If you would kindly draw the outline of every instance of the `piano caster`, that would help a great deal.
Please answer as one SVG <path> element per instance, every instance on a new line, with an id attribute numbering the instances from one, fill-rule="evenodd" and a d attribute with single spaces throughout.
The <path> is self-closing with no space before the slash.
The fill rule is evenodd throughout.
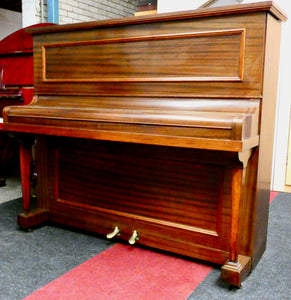
<path id="1" fill-rule="evenodd" d="M 120 234 L 120 230 L 119 230 L 118 226 L 115 226 L 114 230 L 110 233 L 109 233 L 106 235 L 107 239 L 111 239 L 114 238 L 114 237 L 119 235 Z"/>
<path id="2" fill-rule="evenodd" d="M 130 245 L 134 245 L 135 243 L 139 238 L 138 234 L 136 230 L 134 230 L 132 234 L 132 235 L 128 241 Z"/>

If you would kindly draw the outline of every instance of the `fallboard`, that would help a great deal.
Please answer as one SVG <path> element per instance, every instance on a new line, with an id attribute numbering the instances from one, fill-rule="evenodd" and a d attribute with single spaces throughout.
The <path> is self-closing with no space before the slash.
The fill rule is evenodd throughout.
<path id="1" fill-rule="evenodd" d="M 151 144 L 234 151 L 240 151 L 245 147 L 253 147 L 258 145 L 260 100 L 252 99 L 207 99 L 197 98 L 119 97 L 59 96 L 40 96 L 35 98 L 33 105 L 22 107 L 10 107 L 5 110 L 5 125 L 11 129 L 25 131 L 33 133 L 80 137 L 94 139 Z"/>

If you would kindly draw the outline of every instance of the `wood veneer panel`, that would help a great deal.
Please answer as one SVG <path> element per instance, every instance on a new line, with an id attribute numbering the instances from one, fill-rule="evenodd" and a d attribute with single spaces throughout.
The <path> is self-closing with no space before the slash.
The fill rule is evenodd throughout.
<path id="1" fill-rule="evenodd" d="M 91 41 L 60 43 L 43 45 L 43 81 L 49 82 L 148 82 L 173 81 L 177 82 L 194 81 L 242 81 L 244 60 L 245 29 L 227 30 L 158 35 L 110 39 L 103 39 Z M 61 68 L 54 67 L 61 64 Z M 75 66 L 72 73 L 72 65 Z M 220 48 L 216 49 L 219 43 Z"/>
<path id="2" fill-rule="evenodd" d="M 82 33 L 82 38 L 75 32 L 57 32 L 53 35 L 43 35 L 35 36 L 34 52 L 35 62 L 35 89 L 37 94 L 64 94 L 79 95 L 160 96 L 193 97 L 258 97 L 262 96 L 263 56 L 263 49 L 265 34 L 265 12 L 259 12 L 248 15 L 239 15 L 219 17 L 178 20 L 171 22 L 167 22 L 113 27 L 109 29 L 101 28 L 91 29 Z M 82 51 L 83 59 L 77 59 Z M 126 51 L 127 55 L 123 56 Z"/>
<path id="3" fill-rule="evenodd" d="M 229 182 L 231 181 L 231 170 L 229 166 L 233 158 L 233 153 L 215 153 L 210 150 L 206 156 L 204 151 L 185 149 L 130 144 L 92 141 L 84 144 L 81 139 L 57 139 L 49 140 L 49 154 L 48 159 L 51 163 L 48 171 L 49 207 L 51 214 L 51 220 L 62 221 L 62 223 L 105 234 L 111 231 L 114 224 L 118 224 L 122 229 L 123 233 L 120 238 L 128 240 L 131 230 L 137 229 L 142 237 L 141 243 L 148 245 L 157 246 L 158 240 L 163 240 L 168 251 L 172 242 L 176 240 L 180 253 L 191 256 L 200 248 L 207 247 L 224 251 L 228 251 L 229 244 L 230 196 Z M 204 254 L 199 258 L 204 259 L 208 255 Z M 182 252 L 182 247 L 192 247 L 186 249 Z"/>
<path id="4" fill-rule="evenodd" d="M 223 178 L 223 167 L 213 166 L 206 168 L 201 164 L 176 161 L 168 161 L 161 158 L 153 158 L 136 155 L 128 155 L 122 151 L 113 151 L 107 148 L 103 153 L 97 148 L 86 152 L 80 147 L 75 151 L 70 147 L 66 149 L 62 149 L 59 154 L 59 198 L 75 203 L 82 199 L 82 204 L 114 211 L 131 214 L 195 227 L 212 231 L 216 234 L 219 207 L 221 203 L 221 185 Z M 82 189 L 75 189 L 76 186 L 82 186 Z"/>

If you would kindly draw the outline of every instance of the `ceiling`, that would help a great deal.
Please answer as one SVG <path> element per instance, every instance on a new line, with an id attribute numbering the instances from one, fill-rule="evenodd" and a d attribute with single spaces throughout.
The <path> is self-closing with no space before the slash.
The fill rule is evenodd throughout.
<path id="1" fill-rule="evenodd" d="M 22 0 L 0 0 L 0 8 L 1 8 L 14 11 L 17 12 L 22 12 Z"/>

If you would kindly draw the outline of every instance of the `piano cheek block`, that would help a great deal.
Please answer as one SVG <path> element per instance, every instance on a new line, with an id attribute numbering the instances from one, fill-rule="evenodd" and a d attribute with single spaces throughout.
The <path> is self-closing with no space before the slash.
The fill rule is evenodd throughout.
<path id="1" fill-rule="evenodd" d="M 182 12 L 68 25 L 60 25 L 28 29 L 34 40 L 34 79 L 35 95 L 32 103 L 27 106 L 15 106 L 4 110 L 3 129 L 22 137 L 20 141 L 21 170 L 23 190 L 23 213 L 18 216 L 18 224 L 26 229 L 48 221 L 73 226 L 101 234 L 110 239 L 124 239 L 132 245 L 140 244 L 222 265 L 221 277 L 227 283 L 238 286 L 256 265 L 264 252 L 266 243 L 272 152 L 276 98 L 277 75 L 280 44 L 280 25 L 287 17 L 270 1 L 249 4 Z M 30 166 L 34 141 L 36 141 L 37 185 L 37 208 L 32 210 L 30 203 Z"/>

